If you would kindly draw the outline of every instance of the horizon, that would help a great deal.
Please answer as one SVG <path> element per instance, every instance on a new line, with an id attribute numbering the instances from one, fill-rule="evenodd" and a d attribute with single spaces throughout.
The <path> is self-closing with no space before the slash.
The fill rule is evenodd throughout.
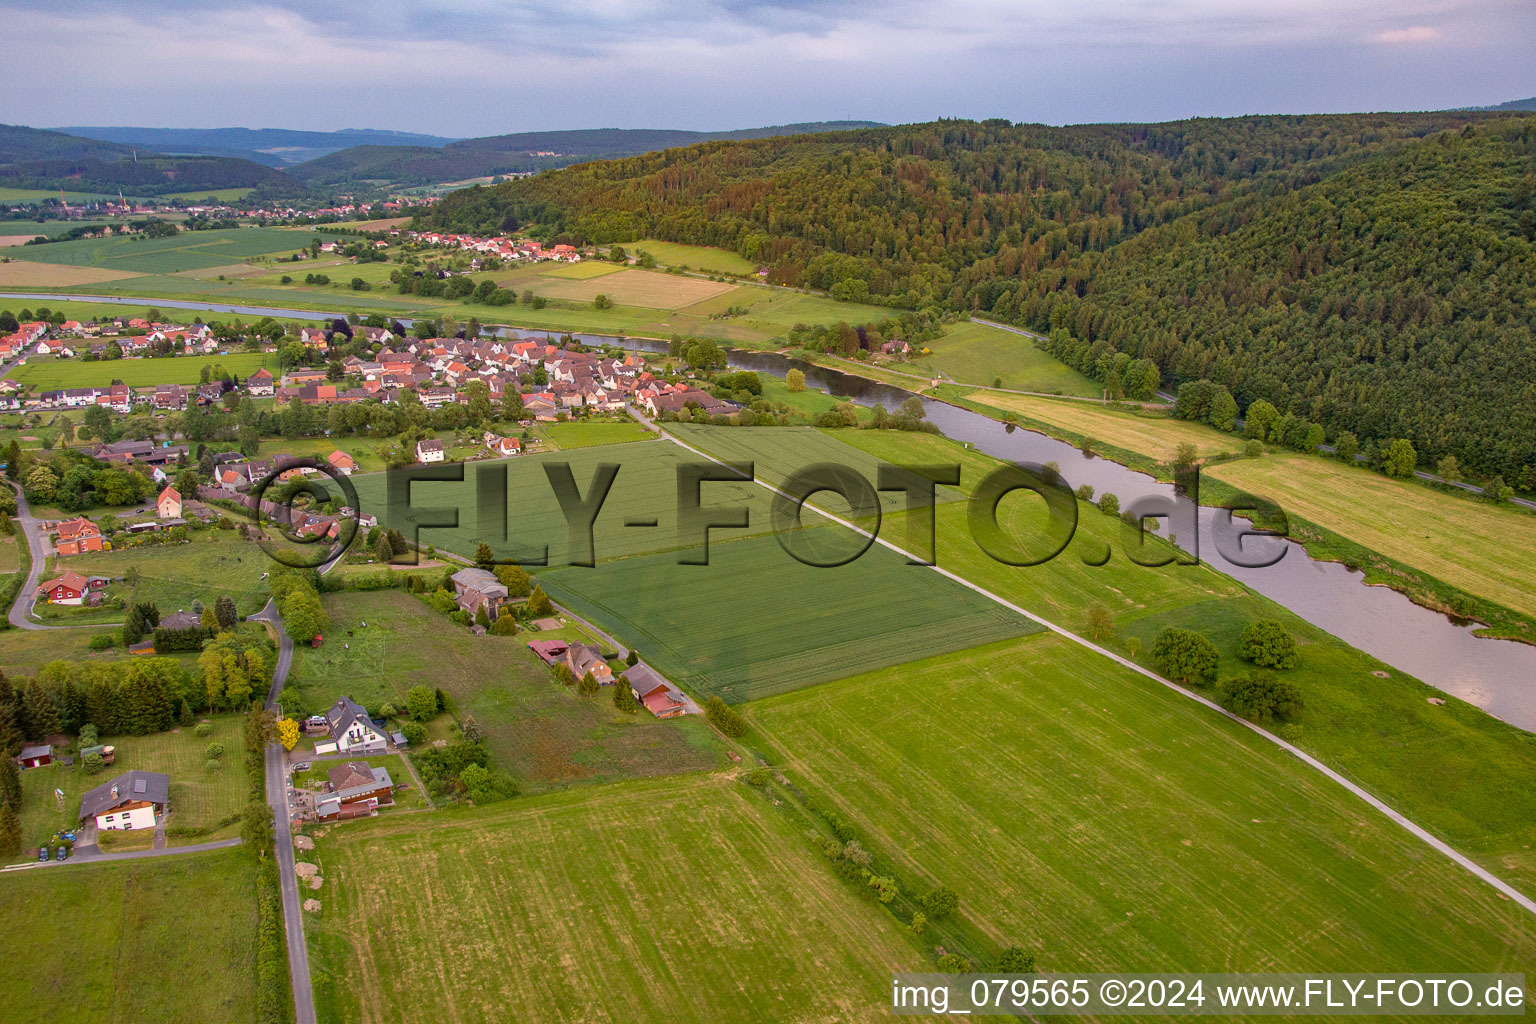
<path id="1" fill-rule="evenodd" d="M 1362 0 L 1281 8 L 1251 0 L 1237 8 L 1192 0 L 1126 10 L 1112 3 L 1066 12 L 1045 4 L 976 0 L 941 11 L 910 3 L 887 6 L 847 0 L 823 8 L 791 0 L 711 6 L 676 0 L 596 12 L 540 3 L 508 11 L 480 0 L 308 10 L 282 0 L 254 8 L 191 0 L 125 13 L 96 1 L 2 0 L 13 36 L 33 40 L 30 73 L 13 85 L 6 119 L 29 125 L 209 129 L 275 121 L 289 130 L 333 132 L 339 109 L 382 130 L 459 137 L 565 130 L 574 122 L 635 126 L 682 124 L 697 132 L 836 119 L 918 124 L 945 116 L 1046 124 L 1155 123 L 1199 117 L 1438 110 L 1491 105 L 1531 95 L 1528 45 L 1536 30 L 1536 8 L 1522 3 L 1415 0 L 1386 12 Z M 75 59 L 92 51 L 133 54 L 136 74 L 127 81 L 113 62 Z"/>

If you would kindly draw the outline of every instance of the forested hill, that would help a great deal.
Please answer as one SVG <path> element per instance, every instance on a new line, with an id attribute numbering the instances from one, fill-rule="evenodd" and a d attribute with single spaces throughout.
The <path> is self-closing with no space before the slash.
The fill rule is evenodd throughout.
<path id="1" fill-rule="evenodd" d="M 725 246 L 769 266 L 773 280 L 828 289 L 840 297 L 901 306 L 942 305 L 1071 335 L 1070 361 L 1089 364 L 1109 348 L 1155 359 L 1172 383 L 1208 375 L 1228 385 L 1243 405 L 1257 398 L 1366 440 L 1408 436 L 1429 461 L 1448 453 L 1484 472 L 1536 478 L 1536 349 L 1532 337 L 1536 261 L 1536 118 L 1444 111 L 1440 113 L 1207 119 L 1158 125 L 1044 126 L 955 122 L 699 146 L 592 164 L 450 196 L 426 217 L 433 228 L 483 229 L 518 226 L 537 234 L 600 242 L 648 237 Z"/>

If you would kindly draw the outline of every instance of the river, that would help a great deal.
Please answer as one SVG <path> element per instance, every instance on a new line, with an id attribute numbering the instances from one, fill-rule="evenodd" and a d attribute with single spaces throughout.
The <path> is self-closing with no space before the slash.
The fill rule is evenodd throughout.
<path id="1" fill-rule="evenodd" d="M 1300 544 L 1275 540 L 1250 541 L 1284 554 L 1272 564 L 1256 569 L 1229 561 L 1212 541 L 1222 511 L 1175 496 L 1173 487 L 1107 459 L 1091 457 L 1072 445 L 1023 428 L 1009 432 L 999 421 L 932 398 L 921 397 L 928 419 L 947 436 L 998 458 L 1041 465 L 1054 461 L 1071 487 L 1090 484 L 1097 494 L 1115 493 L 1124 507 L 1137 499 L 1158 497 L 1174 503 L 1169 528 L 1184 547 L 1192 547 L 1187 538 L 1198 537 L 1198 554 L 1206 563 L 1379 660 L 1473 704 L 1522 729 L 1536 731 L 1536 646 L 1476 637 L 1471 625 L 1460 625 L 1386 587 L 1364 586 L 1360 575 L 1337 563 L 1312 560 Z M 783 377 L 791 367 L 803 370 L 808 381 L 865 406 L 882 404 L 893 411 L 913 395 L 901 388 L 773 353 L 731 349 L 729 365 Z M 177 300 L 149 300 L 133 297 L 0 292 L 0 298 L 52 301 L 86 301 L 321 321 L 338 316 L 321 312 Z M 573 337 L 586 344 L 620 344 L 649 353 L 666 350 L 663 342 L 575 333 Z M 556 338 L 567 332 L 502 325 L 497 333 Z M 1191 529 L 1198 515 L 1199 530 Z"/>

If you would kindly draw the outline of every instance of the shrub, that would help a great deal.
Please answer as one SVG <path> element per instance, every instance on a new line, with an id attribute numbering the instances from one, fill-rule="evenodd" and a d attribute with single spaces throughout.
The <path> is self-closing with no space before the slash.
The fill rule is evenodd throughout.
<path id="1" fill-rule="evenodd" d="M 113 634 L 96 634 L 89 640 L 89 649 L 96 651 L 107 650 L 117 646 L 120 640 L 120 636 Z"/>
<path id="2" fill-rule="evenodd" d="M 1100 496 L 1098 503 L 1099 510 L 1107 515 L 1116 516 L 1120 515 L 1120 504 L 1118 496 L 1112 492 L 1106 492 Z"/>
<path id="3" fill-rule="evenodd" d="M 213 727 L 211 723 L 204 722 L 197 725 L 194 731 L 195 735 L 201 738 L 205 738 L 211 735 L 213 731 Z"/>
<path id="4" fill-rule="evenodd" d="M 756 766 L 749 771 L 745 777 L 747 782 L 752 785 L 758 787 L 766 787 L 770 777 L 768 770 L 762 766 Z"/>
<path id="5" fill-rule="evenodd" d="M 79 745 L 82 747 L 95 746 L 99 741 L 99 733 L 96 725 L 88 723 L 81 727 L 79 734 Z"/>
<path id="6" fill-rule="evenodd" d="M 85 755 L 82 760 L 83 766 L 86 772 L 93 775 L 102 771 L 105 767 L 105 763 L 103 755 L 98 752 L 92 752 Z"/>
<path id="7" fill-rule="evenodd" d="M 222 771 L 223 767 L 223 762 L 216 758 L 210 758 L 205 762 L 205 767 L 208 772 L 215 773 Z"/>
<path id="8" fill-rule="evenodd" d="M 1298 716 L 1304 707 L 1301 695 L 1295 686 L 1266 672 L 1255 672 L 1250 675 L 1227 681 L 1221 686 L 1219 696 L 1220 703 L 1235 714 L 1260 724 L 1275 720 L 1286 720 Z"/>
<path id="9" fill-rule="evenodd" d="M 410 745 L 417 748 L 427 740 L 427 728 L 420 723 L 413 721 L 408 721 L 401 725 L 400 730 Z"/>
<path id="10" fill-rule="evenodd" d="M 1173 681 L 1186 685 L 1202 685 L 1212 682 L 1216 677 L 1219 655 L 1216 649 L 1204 635 L 1190 630 L 1170 627 L 1162 630 L 1154 642 L 1151 653 L 1154 664 Z"/>
<path id="11" fill-rule="evenodd" d="M 946 953 L 938 958 L 937 965 L 940 972 L 945 973 L 958 974 L 969 973 L 971 966 L 970 962 L 964 956 L 954 953 Z"/>
<path id="12" fill-rule="evenodd" d="M 732 738 L 740 738 L 747 730 L 747 725 L 738 712 L 725 703 L 718 695 L 711 695 L 706 702 L 706 714 L 710 722 L 725 735 Z"/>
<path id="13" fill-rule="evenodd" d="M 1000 953 L 994 965 L 994 970 L 1000 973 L 1032 973 L 1035 968 L 1035 960 L 1034 955 L 1017 946 L 1009 946 Z"/>
<path id="14" fill-rule="evenodd" d="M 1294 638 L 1279 620 L 1266 619 L 1251 623 L 1243 630 L 1238 650 L 1239 656 L 1245 660 L 1262 667 L 1284 669 L 1295 667 L 1298 661 L 1297 646 Z"/>
<path id="15" fill-rule="evenodd" d="M 205 756 L 211 759 L 216 759 L 222 757 L 225 752 L 225 748 L 223 744 L 218 742 L 214 742 L 209 744 L 205 750 Z"/>
<path id="16" fill-rule="evenodd" d="M 919 911 L 914 913 L 909 927 L 914 935 L 921 935 L 925 931 L 927 923 L 926 915 Z"/>
<path id="17" fill-rule="evenodd" d="M 437 701 L 433 690 L 423 685 L 418 685 L 408 689 L 406 697 L 406 708 L 409 715 L 418 722 L 424 722 L 430 720 L 437 712 Z"/>
<path id="18" fill-rule="evenodd" d="M 946 886 L 942 885 L 923 896 L 919 904 L 930 920 L 938 920 L 952 913 L 958 906 L 958 895 Z"/>

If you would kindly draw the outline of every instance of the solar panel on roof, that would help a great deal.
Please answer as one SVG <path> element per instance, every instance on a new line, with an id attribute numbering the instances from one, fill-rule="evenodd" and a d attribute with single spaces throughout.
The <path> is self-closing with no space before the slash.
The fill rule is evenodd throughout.
<path id="1" fill-rule="evenodd" d="M 133 783 L 133 791 L 136 793 L 142 793 L 146 791 L 147 787 L 147 780 L 140 778 L 136 778 Z"/>

